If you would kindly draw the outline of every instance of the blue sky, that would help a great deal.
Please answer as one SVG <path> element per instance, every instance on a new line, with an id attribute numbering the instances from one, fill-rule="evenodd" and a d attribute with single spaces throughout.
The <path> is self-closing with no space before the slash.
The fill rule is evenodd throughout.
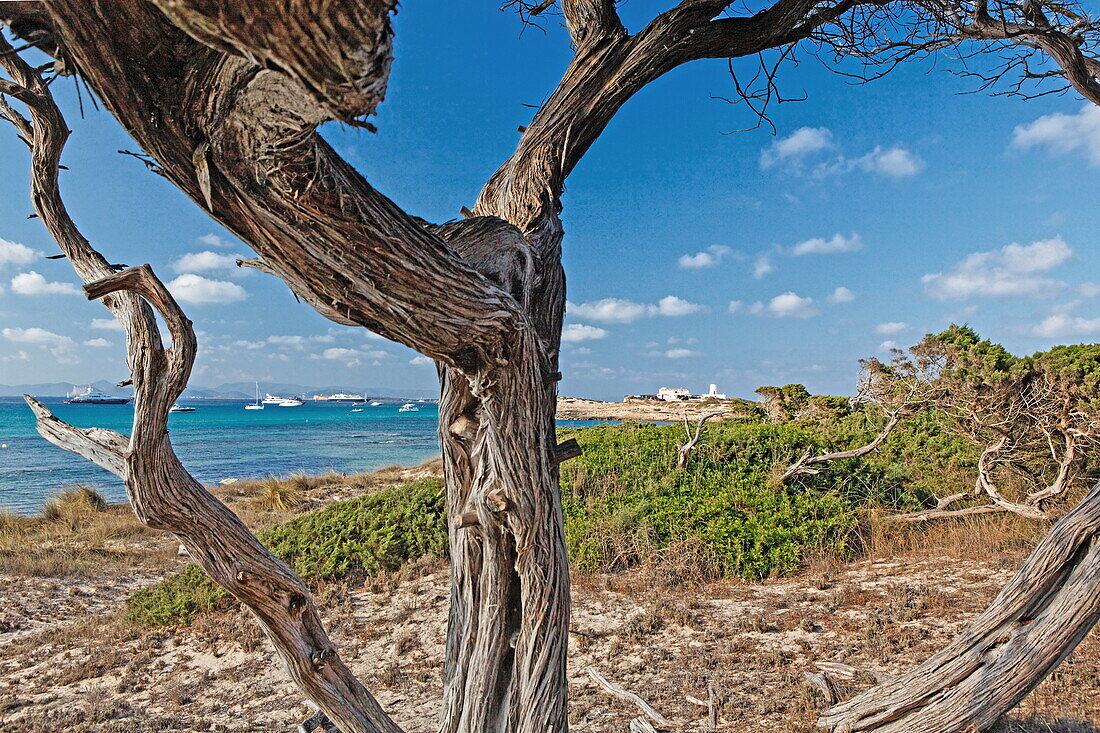
<path id="1" fill-rule="evenodd" d="M 859 358 L 913 342 L 924 333 L 963 320 L 1020 354 L 1100 335 L 1100 255 L 1091 223 L 1100 158 L 1100 112 L 1069 95 L 1026 101 L 969 94 L 966 81 L 928 64 L 910 66 L 870 85 L 854 85 L 808 58 L 780 77 L 788 96 L 810 95 L 807 101 L 774 107 L 775 137 L 766 129 L 729 134 L 754 123 L 746 108 L 711 98 L 732 92 L 725 62 L 696 62 L 659 79 L 626 106 L 569 179 L 563 212 L 569 299 L 562 393 L 606 398 L 680 384 L 703 392 L 711 381 L 728 393 L 748 396 L 759 384 L 805 383 L 812 392 L 851 393 Z M 194 385 L 244 380 L 431 388 L 435 370 L 408 350 L 358 330 L 335 326 L 298 303 L 276 279 L 229 266 L 246 248 L 164 181 L 118 150 L 136 148 L 107 113 L 86 107 L 81 120 L 71 81 L 54 84 L 73 130 L 62 188 L 79 227 L 113 262 L 149 262 L 176 291 L 201 335 Z M 514 146 L 533 109 L 550 91 L 570 56 L 565 33 L 549 18 L 544 31 L 523 28 L 515 16 L 489 5 L 408 3 L 396 18 L 397 62 L 375 135 L 332 125 L 325 133 L 342 154 L 407 211 L 437 222 L 455 218 Z M 41 258 L 58 250 L 29 212 L 26 152 L 11 133 L 0 136 L 0 383 L 118 379 L 125 376 L 120 332 L 107 327 L 107 311 L 79 295 L 67 262 Z M 623 17 L 633 30 L 657 9 L 653 2 L 626 4 Z"/>

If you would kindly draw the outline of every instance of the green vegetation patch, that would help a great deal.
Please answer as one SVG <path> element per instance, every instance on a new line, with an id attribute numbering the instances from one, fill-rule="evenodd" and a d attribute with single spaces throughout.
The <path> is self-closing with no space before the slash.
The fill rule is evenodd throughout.
<path id="1" fill-rule="evenodd" d="M 704 574 L 756 578 L 791 572 L 813 551 L 847 556 L 853 550 L 860 509 L 871 495 L 897 493 L 882 486 L 892 480 L 861 461 L 846 461 L 844 467 L 781 486 L 777 474 L 807 446 L 821 446 L 821 439 L 811 431 L 799 427 L 734 420 L 707 425 L 705 442 L 694 452 L 686 470 L 675 469 L 676 448 L 684 439 L 683 427 L 628 424 L 584 428 L 573 433 L 585 451 L 581 457 L 562 466 L 562 484 L 566 537 L 573 563 L 578 569 L 612 571 L 634 566 L 680 548 L 692 548 Z"/>
<path id="2" fill-rule="evenodd" d="M 444 491 L 440 479 L 427 479 L 333 504 L 260 533 L 259 539 L 307 581 L 374 575 L 380 572 L 396 570 L 405 562 L 426 556 L 445 557 L 447 550 L 446 524 L 444 517 Z M 230 596 L 208 578 L 198 566 L 192 565 L 182 572 L 135 594 L 127 602 L 127 621 L 137 625 L 157 626 L 186 623 L 196 614 L 227 606 Z"/>

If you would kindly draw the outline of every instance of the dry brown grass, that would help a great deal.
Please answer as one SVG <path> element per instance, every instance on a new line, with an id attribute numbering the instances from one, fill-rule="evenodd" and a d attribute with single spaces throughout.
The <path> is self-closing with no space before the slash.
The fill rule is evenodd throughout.
<path id="1" fill-rule="evenodd" d="M 961 557 L 990 558 L 1005 555 L 1015 558 L 1022 552 L 1028 551 L 1049 531 L 1049 525 L 1031 520 L 1009 513 L 974 516 L 964 519 L 946 519 L 920 523 L 897 523 L 886 517 L 876 517 L 870 521 L 865 551 L 868 557 L 875 558 L 948 554 Z"/>
<path id="2" fill-rule="evenodd" d="M 57 491 L 48 501 L 41 516 L 25 517 L 9 512 L 0 512 L 0 572 L 29 577 L 85 577 L 119 568 L 168 569 L 180 564 L 177 557 L 178 541 L 166 532 L 150 529 L 139 522 L 127 504 L 109 504 L 92 488 L 81 484 Z M 332 472 L 315 476 L 299 473 L 284 477 L 269 477 L 208 488 L 221 499 L 255 532 L 286 521 L 303 512 L 337 501 L 438 473 L 442 463 L 436 460 L 414 468 L 390 467 L 370 473 L 349 475 Z"/>

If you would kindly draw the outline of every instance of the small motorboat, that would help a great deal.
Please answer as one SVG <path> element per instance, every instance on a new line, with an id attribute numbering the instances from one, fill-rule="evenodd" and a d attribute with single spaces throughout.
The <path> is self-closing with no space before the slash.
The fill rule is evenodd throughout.
<path id="1" fill-rule="evenodd" d="M 289 398 L 283 400 L 276 405 L 279 407 L 298 407 L 302 406 L 306 403 L 300 399 L 296 398 Z"/>
<path id="2" fill-rule="evenodd" d="M 181 405 L 178 403 L 174 403 L 169 410 L 170 413 L 181 412 L 193 412 L 197 409 L 191 406 Z"/>
<path id="3" fill-rule="evenodd" d="M 364 410 L 361 408 L 354 408 L 350 411 L 353 412 L 361 412 Z"/>
<path id="4" fill-rule="evenodd" d="M 414 403 L 406 403 L 401 406 L 398 411 L 401 412 L 412 412 L 419 411 L 419 407 Z"/>

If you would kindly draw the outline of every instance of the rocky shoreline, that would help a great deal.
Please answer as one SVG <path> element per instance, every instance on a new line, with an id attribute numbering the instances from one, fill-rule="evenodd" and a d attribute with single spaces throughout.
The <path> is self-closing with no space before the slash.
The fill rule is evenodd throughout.
<path id="1" fill-rule="evenodd" d="M 746 403 L 738 400 L 674 402 L 606 402 L 582 398 L 558 397 L 556 417 L 563 420 L 591 420 L 661 422 L 678 422 L 685 419 L 691 421 L 712 413 L 717 413 L 722 416 L 729 416 L 746 414 Z"/>

